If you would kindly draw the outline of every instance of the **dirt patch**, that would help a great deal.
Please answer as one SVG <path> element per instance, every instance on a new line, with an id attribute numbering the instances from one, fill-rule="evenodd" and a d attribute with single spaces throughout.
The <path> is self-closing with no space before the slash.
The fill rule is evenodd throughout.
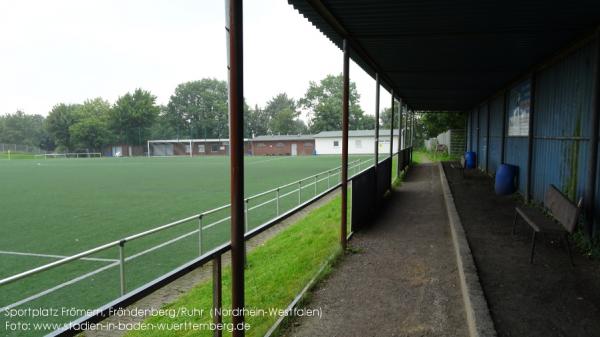
<path id="1" fill-rule="evenodd" d="M 482 173 L 473 171 L 463 178 L 461 172 L 444 162 L 444 167 L 457 209 L 473 254 L 481 282 L 497 332 L 499 336 L 529 336 L 533 337 L 568 336 L 600 336 L 600 263 L 574 252 L 575 267 L 571 267 L 566 250 L 551 236 L 541 236 L 537 241 L 535 265 L 529 263 L 531 231 L 526 224 L 520 223 L 516 236 L 511 234 L 515 206 L 521 203 L 515 196 L 497 196 L 494 192 L 492 179 Z"/>

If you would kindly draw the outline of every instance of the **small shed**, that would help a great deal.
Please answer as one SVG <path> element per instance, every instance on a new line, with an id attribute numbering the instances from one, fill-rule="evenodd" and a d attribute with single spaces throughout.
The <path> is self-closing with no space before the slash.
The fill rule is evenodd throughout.
<path id="1" fill-rule="evenodd" d="M 313 155 L 315 152 L 315 140 L 312 135 L 264 135 L 255 137 L 251 140 L 252 146 L 252 151 L 253 155 L 272 156 L 282 156 L 286 155 L 290 156 L 305 155 Z"/>
<path id="2" fill-rule="evenodd" d="M 375 130 L 349 130 L 348 154 L 373 154 L 375 151 Z M 342 131 L 324 131 L 314 135 L 316 151 L 316 154 L 341 154 Z M 378 147 L 379 153 L 389 153 L 390 149 L 390 130 L 379 130 L 379 143 Z M 398 129 L 394 129 L 394 152 L 398 152 L 398 144 L 399 134 Z"/>

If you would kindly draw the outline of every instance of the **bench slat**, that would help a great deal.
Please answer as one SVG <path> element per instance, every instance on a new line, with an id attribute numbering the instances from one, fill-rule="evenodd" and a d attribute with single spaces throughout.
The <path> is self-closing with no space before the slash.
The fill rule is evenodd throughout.
<path id="1" fill-rule="evenodd" d="M 564 230 L 562 226 L 551 218 L 545 215 L 539 211 L 535 209 L 529 208 L 515 207 L 516 211 L 523 219 L 526 222 L 537 232 L 547 232 L 564 233 Z"/>
<path id="2" fill-rule="evenodd" d="M 579 212 L 579 208 L 574 204 L 561 192 L 553 185 L 550 185 L 544 196 L 544 206 L 549 210 L 552 215 L 564 228 L 567 232 L 572 233 L 574 230 L 578 220 Z"/>

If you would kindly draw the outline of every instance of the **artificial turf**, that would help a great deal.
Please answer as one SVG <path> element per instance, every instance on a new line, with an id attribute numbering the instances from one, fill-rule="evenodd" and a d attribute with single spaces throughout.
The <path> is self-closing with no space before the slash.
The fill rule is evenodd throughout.
<path id="1" fill-rule="evenodd" d="M 229 181 L 228 157 L 173 158 L 44 159 L 0 161 L 0 250 L 42 254 L 69 255 L 228 203 Z M 309 157 L 245 157 L 246 196 L 252 195 L 341 165 L 338 156 L 313 156 Z M 117 267 L 112 267 L 23 305 L 17 308 L 73 307 L 93 309 L 119 296 L 119 276 Z M 198 256 L 198 237 L 196 233 L 125 263 L 127 289 L 133 289 Z M 0 286 L 0 308 L 110 264 L 102 261 L 77 261 L 6 286 Z M 125 253 L 128 257 L 197 229 L 199 223 L 193 221 L 126 244 Z M 54 258 L 0 254 L 0 279 L 55 260 Z M 203 231 L 202 246 L 204 252 L 229 238 L 229 222 L 225 221 Z M 249 212 L 249 228 L 254 227 L 275 215 L 275 204 L 271 204 Z M 7 317 L 0 311 L 0 335 L 40 335 L 40 332 L 3 331 Z M 281 210 L 291 209 L 299 202 L 297 192 L 281 198 Z M 27 322 L 66 322 L 78 317 L 41 318 L 18 317 Z M 90 257 L 117 260 L 118 249 L 113 248 Z M 226 210 L 204 218 L 204 226 L 229 215 Z M 314 185 L 301 190 L 301 200 L 307 200 L 314 195 Z M 325 191 L 328 184 L 326 180 L 317 184 L 317 192 Z M 266 196 L 248 203 L 252 208 L 270 197 Z M 282 196 L 296 187 L 281 191 Z M 332 175 L 332 184 L 340 177 Z"/>

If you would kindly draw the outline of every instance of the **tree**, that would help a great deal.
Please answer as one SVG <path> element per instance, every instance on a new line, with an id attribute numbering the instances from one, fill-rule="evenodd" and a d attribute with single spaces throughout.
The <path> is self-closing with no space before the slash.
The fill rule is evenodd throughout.
<path id="1" fill-rule="evenodd" d="M 100 150 L 104 146 L 110 144 L 112 139 L 108 126 L 108 120 L 111 107 L 109 102 L 97 97 L 96 99 L 85 101 L 78 109 L 79 120 L 68 129 L 73 143 L 81 149 L 94 150 Z"/>
<path id="2" fill-rule="evenodd" d="M 42 147 L 44 144 L 45 133 L 44 126 L 44 117 L 40 115 L 28 115 L 21 111 L 15 112 L 17 113 L 0 116 L 0 143 L 6 143 Z"/>
<path id="3" fill-rule="evenodd" d="M 385 129 L 389 129 L 391 126 L 391 108 L 384 108 L 380 113 L 380 123 L 381 127 Z M 398 127 L 397 122 L 398 117 L 397 112 L 397 107 L 395 107 L 394 118 L 394 125 L 396 128 Z"/>
<path id="4" fill-rule="evenodd" d="M 268 120 L 268 134 L 301 134 L 307 131 L 306 124 L 299 118 L 301 114 L 297 107 L 297 105 L 293 98 L 288 97 L 286 93 L 280 93 L 267 102 L 264 110 L 265 116 Z"/>
<path id="5" fill-rule="evenodd" d="M 285 108 L 278 112 L 271 120 L 269 124 L 272 134 L 281 134 L 285 135 L 290 134 L 301 134 L 306 132 L 306 126 L 303 121 L 297 118 L 297 112 L 289 108 Z"/>
<path id="6" fill-rule="evenodd" d="M 227 104 L 228 94 L 226 82 L 215 79 L 203 79 L 199 81 L 193 81 L 180 84 L 176 87 L 175 92 L 170 98 L 167 108 L 165 118 L 176 132 L 178 138 L 222 138 L 228 136 L 228 113 Z"/>
<path id="7" fill-rule="evenodd" d="M 250 138 L 254 136 L 263 135 L 268 134 L 268 127 L 270 118 L 269 118 L 268 114 L 264 109 L 260 109 L 258 105 L 255 105 L 254 109 L 248 109 L 247 115 L 245 117 L 246 124 L 244 136 Z"/>
<path id="8" fill-rule="evenodd" d="M 119 97 L 114 105 L 110 110 L 108 124 L 115 137 L 117 142 L 132 144 L 142 145 L 147 137 L 150 128 L 158 116 L 160 109 L 155 103 L 156 97 L 149 92 L 138 88 L 132 94 L 128 93 L 123 96 Z"/>
<path id="9" fill-rule="evenodd" d="M 341 130 L 342 103 L 343 85 L 343 78 L 341 74 L 339 75 L 328 75 L 317 84 L 311 81 L 308 89 L 304 97 L 298 101 L 301 107 L 309 111 L 310 119 L 309 127 L 312 133 L 317 133 L 321 131 L 334 130 Z M 350 129 L 370 129 L 374 127 L 374 124 L 368 125 L 369 122 L 374 120 L 365 117 L 363 110 L 359 107 L 359 95 L 357 91 L 355 82 L 351 82 L 349 89 L 349 125 Z"/>
<path id="10" fill-rule="evenodd" d="M 56 144 L 68 152 L 74 145 L 71 137 L 70 128 L 72 126 L 80 120 L 79 109 L 79 105 L 75 104 L 67 104 L 61 103 L 54 106 L 48 115 L 45 122 L 48 132 Z"/>
<path id="11" fill-rule="evenodd" d="M 90 116 L 71 126 L 69 130 L 72 138 L 79 149 L 85 149 L 89 151 L 99 151 L 104 146 L 110 143 L 110 134 L 105 121 L 95 116 Z"/>
<path id="12" fill-rule="evenodd" d="M 420 121 L 423 127 L 424 136 L 428 138 L 435 137 L 441 133 L 445 132 L 449 129 L 465 129 L 466 115 L 465 113 L 435 112 L 428 112 L 426 113 L 422 113 L 420 117 Z"/>
<path id="13" fill-rule="evenodd" d="M 159 107 L 160 111 L 154 123 L 149 130 L 149 139 L 172 139 L 177 137 L 177 132 L 175 124 L 171 121 L 167 106 L 162 105 Z"/>

